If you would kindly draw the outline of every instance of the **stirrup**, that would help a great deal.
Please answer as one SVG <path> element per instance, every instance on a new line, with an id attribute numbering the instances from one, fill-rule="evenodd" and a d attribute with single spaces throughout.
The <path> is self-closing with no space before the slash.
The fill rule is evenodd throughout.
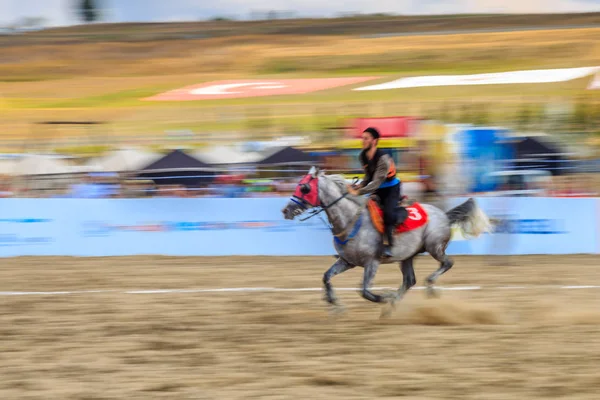
<path id="1" fill-rule="evenodd" d="M 385 258 L 389 258 L 393 257 L 392 248 L 392 246 L 387 245 L 389 246 L 384 246 L 384 251 L 383 249 L 382 256 Z"/>

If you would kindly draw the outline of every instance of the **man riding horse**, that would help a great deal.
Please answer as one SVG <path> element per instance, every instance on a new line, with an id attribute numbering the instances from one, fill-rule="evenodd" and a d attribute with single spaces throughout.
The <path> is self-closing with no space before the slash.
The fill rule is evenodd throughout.
<path id="1" fill-rule="evenodd" d="M 358 157 L 365 171 L 365 177 L 358 186 L 348 185 L 348 192 L 354 195 L 375 194 L 380 200 L 383 211 L 385 231 L 388 243 L 384 250 L 383 257 L 392 257 L 392 251 L 395 227 L 397 222 L 397 216 L 396 209 L 400 200 L 401 194 L 401 182 L 396 176 L 396 170 L 393 158 L 377 147 L 380 135 L 377 129 L 370 127 L 363 132 L 362 139 L 363 149 Z"/>

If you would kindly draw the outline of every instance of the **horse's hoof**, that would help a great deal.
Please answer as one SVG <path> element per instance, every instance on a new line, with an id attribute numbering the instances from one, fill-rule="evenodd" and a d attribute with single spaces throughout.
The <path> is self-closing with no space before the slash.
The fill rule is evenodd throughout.
<path id="1" fill-rule="evenodd" d="M 380 315 L 380 319 L 387 319 L 391 317 L 393 312 L 395 309 L 395 305 L 392 303 L 390 303 L 382 308 Z"/>
<path id="2" fill-rule="evenodd" d="M 329 310 L 329 315 L 332 317 L 338 317 L 343 315 L 346 313 L 346 309 L 344 306 L 340 305 L 332 305 Z"/>
<path id="3" fill-rule="evenodd" d="M 428 286 L 426 290 L 426 294 L 428 298 L 432 299 L 433 298 L 439 298 L 439 294 L 437 290 L 435 290 L 432 286 Z"/>
<path id="4" fill-rule="evenodd" d="M 391 293 L 386 293 L 382 295 L 383 300 L 384 304 L 381 311 L 380 318 L 381 319 L 385 318 L 389 318 L 393 312 L 396 308 L 396 303 L 399 299 L 398 292 L 389 292 Z"/>
<path id="5" fill-rule="evenodd" d="M 381 297 L 385 303 L 394 303 L 398 298 L 398 292 L 394 291 L 389 291 L 382 293 Z"/>

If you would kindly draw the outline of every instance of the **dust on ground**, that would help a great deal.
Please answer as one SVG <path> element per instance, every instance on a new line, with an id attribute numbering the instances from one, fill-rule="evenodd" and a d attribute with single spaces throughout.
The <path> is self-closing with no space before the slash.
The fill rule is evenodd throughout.
<path id="1" fill-rule="evenodd" d="M 600 360 L 600 289 L 559 290 L 555 285 L 600 285 L 600 270 L 597 256 L 455 257 L 455 267 L 440 278 L 439 285 L 481 285 L 482 291 L 442 291 L 439 299 L 426 299 L 422 290 L 411 291 L 389 319 L 379 319 L 380 307 L 364 300 L 354 291 L 339 291 L 337 295 L 348 311 L 336 319 L 330 317 L 319 292 L 251 292 L 127 294 L 123 291 L 139 289 L 178 289 L 235 287 L 272 287 L 289 288 L 320 287 L 322 274 L 335 261 L 329 257 L 218 257 L 194 258 L 152 257 L 94 258 L 16 258 L 3 260 L 0 269 L 0 291 L 39 291 L 110 290 L 114 292 L 61 295 L 0 296 L 0 397 L 7 399 L 288 399 L 394 399 L 504 399 L 514 396 L 523 399 L 560 397 L 597 400 L 600 387 L 600 375 L 597 371 Z M 398 266 L 381 266 L 374 285 L 397 287 L 402 280 Z M 358 287 L 363 274 L 359 267 L 333 279 L 334 287 Z M 418 285 L 438 266 L 429 257 L 420 257 L 415 263 Z M 525 286 L 529 289 L 503 289 L 499 286 Z"/>

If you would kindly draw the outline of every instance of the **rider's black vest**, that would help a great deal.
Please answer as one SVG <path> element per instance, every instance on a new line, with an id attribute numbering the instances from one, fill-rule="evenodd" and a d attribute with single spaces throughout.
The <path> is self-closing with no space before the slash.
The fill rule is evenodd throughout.
<path id="1" fill-rule="evenodd" d="M 365 170 L 366 174 L 364 179 L 367 184 L 371 182 L 375 173 L 379 159 L 385 154 L 381 149 L 377 149 L 372 159 L 369 161 L 366 155 L 366 150 L 361 151 L 359 158 L 361 164 Z M 394 179 L 396 176 L 394 166 L 393 168 L 393 173 L 389 170 L 384 182 L 388 182 Z"/>

